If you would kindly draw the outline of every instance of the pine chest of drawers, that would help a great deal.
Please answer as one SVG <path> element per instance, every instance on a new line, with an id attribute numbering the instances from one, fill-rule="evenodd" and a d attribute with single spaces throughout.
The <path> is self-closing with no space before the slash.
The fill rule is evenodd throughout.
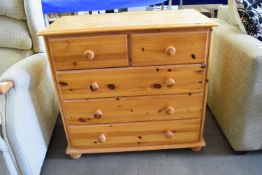
<path id="1" fill-rule="evenodd" d="M 38 34 L 44 36 L 50 64 L 57 93 L 59 100 L 63 122 L 68 143 L 67 153 L 74 159 L 78 158 L 84 153 L 93 153 L 148 150 L 183 148 L 190 148 L 196 152 L 206 145 L 203 139 L 203 130 L 207 93 L 208 71 L 208 63 L 212 38 L 212 28 L 217 25 L 210 19 L 193 10 L 137 12 L 126 13 L 63 17 Z"/>

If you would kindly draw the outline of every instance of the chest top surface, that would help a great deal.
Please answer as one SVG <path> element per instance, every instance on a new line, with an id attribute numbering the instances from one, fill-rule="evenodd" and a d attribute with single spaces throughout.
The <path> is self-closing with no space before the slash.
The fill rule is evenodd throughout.
<path id="1" fill-rule="evenodd" d="M 131 12 L 107 14 L 89 15 L 69 16 L 65 16 L 59 19 L 42 31 L 37 34 L 45 36 L 51 35 L 72 34 L 104 32 L 133 31 L 138 30 L 161 29 L 189 28 L 200 27 L 214 27 L 218 25 L 211 19 L 203 15 L 197 11 L 192 9 L 187 9 L 185 10 L 180 10 L 158 11 L 151 11 Z"/>

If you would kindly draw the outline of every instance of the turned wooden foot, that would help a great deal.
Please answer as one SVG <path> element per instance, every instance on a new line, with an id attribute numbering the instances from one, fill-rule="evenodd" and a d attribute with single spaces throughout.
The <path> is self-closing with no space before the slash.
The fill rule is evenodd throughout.
<path id="1" fill-rule="evenodd" d="M 76 160 L 80 158 L 82 154 L 70 154 L 70 157 L 74 160 Z"/>
<path id="2" fill-rule="evenodd" d="M 202 150 L 202 147 L 195 147 L 190 149 L 193 150 L 191 151 L 198 152 Z"/>

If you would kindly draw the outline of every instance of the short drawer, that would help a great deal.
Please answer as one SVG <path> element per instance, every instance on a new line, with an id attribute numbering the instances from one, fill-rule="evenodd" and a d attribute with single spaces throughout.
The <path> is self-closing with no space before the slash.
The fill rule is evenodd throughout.
<path id="1" fill-rule="evenodd" d="M 171 66 L 149 67 L 124 68 L 78 71 L 57 72 L 57 77 L 58 85 L 63 99 L 78 99 L 93 98 L 110 97 L 129 96 L 152 95 L 174 94 L 179 93 L 191 93 L 202 92 L 205 81 L 205 65 L 189 65 L 185 66 Z"/>
<path id="2" fill-rule="evenodd" d="M 168 120 L 177 119 L 184 119 L 201 118 L 202 116 L 203 94 L 194 94 L 190 95 L 186 94 L 187 95 L 167 95 L 157 96 L 135 97 L 125 97 L 113 98 L 97 99 L 70 101 L 62 101 L 64 116 L 67 121 L 67 125 L 80 125 L 91 124 L 131 122 L 150 121 Z"/>
<path id="3" fill-rule="evenodd" d="M 117 67 L 124 66 L 128 65 L 127 40 L 127 35 L 115 35 L 93 36 L 87 36 L 83 35 L 83 36 L 70 36 L 58 38 L 49 38 L 48 42 L 51 58 L 53 61 L 54 67 L 58 70 L 64 70 L 92 68 Z"/>
<path id="4" fill-rule="evenodd" d="M 189 64 L 206 62 L 207 54 L 208 30 L 204 30 L 202 31 L 185 31 L 169 33 L 158 33 L 136 34 L 132 34 L 130 38 L 131 38 L 131 49 L 132 65 L 138 66 L 151 65 L 176 64 Z"/>
<path id="5" fill-rule="evenodd" d="M 132 123 L 116 124 L 98 125 L 76 126 L 69 126 L 68 129 L 71 143 L 72 147 L 93 148 L 119 147 L 155 145 L 181 144 L 198 142 L 200 137 L 200 119 L 195 119 L 193 120 L 180 120 L 166 121 L 148 122 Z"/>

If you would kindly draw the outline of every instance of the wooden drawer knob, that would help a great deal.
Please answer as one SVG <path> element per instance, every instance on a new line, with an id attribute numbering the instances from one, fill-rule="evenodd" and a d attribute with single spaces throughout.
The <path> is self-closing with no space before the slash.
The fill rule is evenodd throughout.
<path id="1" fill-rule="evenodd" d="M 98 138 L 98 141 L 101 143 L 106 143 L 106 139 L 107 141 L 105 134 L 100 134 Z"/>
<path id="2" fill-rule="evenodd" d="M 173 137 L 173 135 L 174 135 L 172 131 L 168 130 L 167 132 L 166 130 L 165 136 L 168 140 L 169 139 Z"/>
<path id="3" fill-rule="evenodd" d="M 175 110 L 173 107 L 169 106 L 166 108 L 166 112 L 169 116 L 170 115 L 174 114 Z"/>
<path id="4" fill-rule="evenodd" d="M 89 60 L 91 61 L 94 60 L 95 56 L 94 52 L 92 50 L 88 50 L 84 52 L 84 57 Z"/>
<path id="5" fill-rule="evenodd" d="M 165 51 L 168 56 L 175 56 L 176 52 L 176 48 L 172 46 L 168 46 Z"/>
<path id="6" fill-rule="evenodd" d="M 90 85 L 91 92 L 92 91 L 97 91 L 99 88 L 99 86 L 97 82 L 92 82 Z"/>
<path id="7" fill-rule="evenodd" d="M 167 79 L 165 83 L 167 87 L 171 87 L 175 86 L 176 83 L 174 79 L 170 78 L 168 79 Z"/>
<path id="8" fill-rule="evenodd" d="M 94 114 L 94 118 L 97 119 L 101 119 L 103 116 L 103 114 L 101 110 L 97 110 Z"/>

